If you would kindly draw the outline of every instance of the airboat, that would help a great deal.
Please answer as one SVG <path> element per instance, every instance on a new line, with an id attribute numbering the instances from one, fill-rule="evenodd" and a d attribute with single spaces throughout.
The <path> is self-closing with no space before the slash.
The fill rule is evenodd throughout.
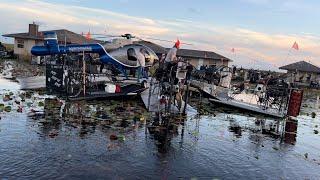
<path id="1" fill-rule="evenodd" d="M 192 85 L 198 88 L 204 94 L 209 97 L 210 102 L 231 107 L 234 108 L 278 118 L 284 118 L 287 114 L 288 104 L 290 97 L 291 90 L 290 85 L 280 78 L 271 78 L 267 80 L 263 83 L 259 83 L 254 86 L 256 87 L 251 87 L 246 83 L 244 82 L 237 86 L 231 86 L 231 82 L 232 72 L 231 68 L 224 66 L 220 66 L 208 69 L 203 72 L 195 71 L 193 73 L 193 78 Z"/>

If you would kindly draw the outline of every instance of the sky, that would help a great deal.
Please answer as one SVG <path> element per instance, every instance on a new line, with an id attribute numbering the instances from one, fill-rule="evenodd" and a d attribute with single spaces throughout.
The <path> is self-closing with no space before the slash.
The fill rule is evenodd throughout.
<path id="1" fill-rule="evenodd" d="M 318 19 L 320 18 L 320 0 L 314 0 L 196 0 L 164 0 L 158 1 L 142 0 L 22 0 L 0 0 L 0 15 L 1 19 L 0 34 L 27 32 L 29 23 L 35 22 L 40 25 L 40 30 L 67 29 L 79 33 L 83 32 L 100 33 L 114 35 L 129 33 L 144 38 L 150 37 L 175 41 L 178 37 L 182 41 L 193 45 L 183 45 L 181 48 L 213 51 L 233 60 L 233 64 L 239 66 L 274 70 L 283 65 L 293 62 L 304 60 L 320 66 L 320 50 L 320 28 Z M 158 41 L 152 41 L 167 47 L 173 44 Z M 298 51 L 291 48 L 295 41 L 300 45 Z M 12 39 L 1 37 L 1 41 L 12 42 Z M 235 52 L 230 51 L 234 48 Z"/>

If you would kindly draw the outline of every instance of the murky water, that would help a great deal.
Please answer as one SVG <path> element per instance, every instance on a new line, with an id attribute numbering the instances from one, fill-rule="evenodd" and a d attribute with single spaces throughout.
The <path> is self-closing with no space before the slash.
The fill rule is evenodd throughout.
<path id="1" fill-rule="evenodd" d="M 176 123 L 177 131 L 167 134 L 165 141 L 150 132 L 146 127 L 150 120 L 150 116 L 145 111 L 141 102 L 137 99 L 125 101 L 121 100 L 91 102 L 87 104 L 82 102 L 74 103 L 65 103 L 58 100 L 45 100 L 45 96 L 37 93 L 26 94 L 17 90 L 18 84 L 0 79 L 0 95 L 4 95 L 13 92 L 13 99 L 5 102 L 1 98 L 0 102 L 8 106 L 13 106 L 11 112 L 0 112 L 0 178 L 5 179 L 178 179 L 189 179 L 193 178 L 204 179 L 320 179 L 320 134 L 315 134 L 315 130 L 320 130 L 319 110 L 315 110 L 312 106 L 314 97 L 304 103 L 303 115 L 299 117 L 297 137 L 295 143 L 289 144 L 281 142 L 281 138 L 276 138 L 262 133 L 260 123 L 256 123 L 262 121 L 267 125 L 276 123 L 273 119 L 247 115 L 228 109 L 218 108 L 214 110 L 215 115 L 209 115 L 188 117 L 185 123 Z M 314 119 L 309 115 L 312 111 L 317 112 L 317 117 Z M 110 135 L 117 135 L 119 140 L 110 140 Z M 22 113 L 17 112 L 20 106 L 24 109 Z M 19 97 L 25 100 L 19 99 L 20 103 L 14 101 Z"/>

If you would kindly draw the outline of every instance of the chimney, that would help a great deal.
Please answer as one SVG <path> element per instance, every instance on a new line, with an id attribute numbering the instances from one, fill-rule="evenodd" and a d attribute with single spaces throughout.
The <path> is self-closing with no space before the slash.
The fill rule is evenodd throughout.
<path id="1" fill-rule="evenodd" d="M 32 24 L 29 24 L 29 35 L 32 36 L 37 36 L 38 34 L 38 27 L 39 27 L 37 24 L 36 25 L 34 21 Z"/>

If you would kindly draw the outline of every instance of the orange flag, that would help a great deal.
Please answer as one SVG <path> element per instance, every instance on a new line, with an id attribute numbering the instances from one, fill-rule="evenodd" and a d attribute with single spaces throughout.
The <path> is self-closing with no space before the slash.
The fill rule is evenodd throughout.
<path id="1" fill-rule="evenodd" d="M 86 35 L 85 39 L 86 38 L 88 40 L 89 40 L 91 39 L 91 35 L 90 30 Z"/>
<path id="2" fill-rule="evenodd" d="M 297 42 L 294 42 L 293 46 L 292 47 L 293 49 L 298 50 L 299 50 L 299 46 Z"/>

